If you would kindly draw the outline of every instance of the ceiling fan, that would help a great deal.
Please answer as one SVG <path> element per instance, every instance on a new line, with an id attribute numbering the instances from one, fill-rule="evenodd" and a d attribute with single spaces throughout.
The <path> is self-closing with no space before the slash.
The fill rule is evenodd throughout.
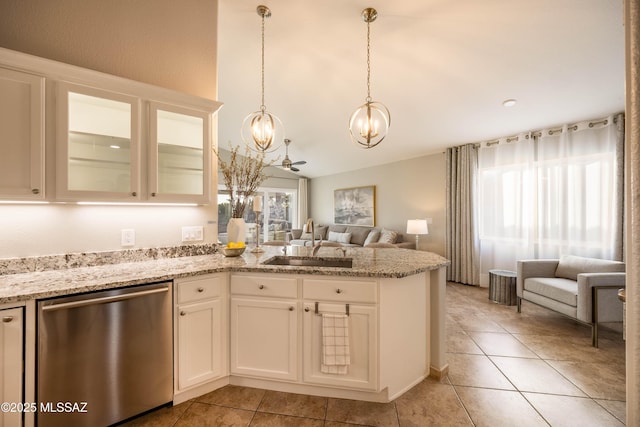
<path id="1" fill-rule="evenodd" d="M 307 163 L 305 160 L 293 162 L 289 159 L 288 152 L 288 148 L 291 141 L 290 139 L 284 139 L 285 146 L 286 152 L 285 157 L 281 163 L 281 167 L 286 170 L 290 170 L 294 172 L 298 172 L 300 170 L 294 166 L 298 165 L 303 165 Z"/>

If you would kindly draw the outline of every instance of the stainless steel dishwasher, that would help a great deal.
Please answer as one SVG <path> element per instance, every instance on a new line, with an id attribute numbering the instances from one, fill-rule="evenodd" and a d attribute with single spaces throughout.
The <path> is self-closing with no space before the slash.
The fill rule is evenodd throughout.
<path id="1" fill-rule="evenodd" d="M 170 282 L 157 283 L 55 298 L 38 301 L 37 398 L 38 402 L 37 427 L 64 426 L 107 426 L 144 412 L 172 401 L 173 378 L 172 345 L 172 287 Z"/>

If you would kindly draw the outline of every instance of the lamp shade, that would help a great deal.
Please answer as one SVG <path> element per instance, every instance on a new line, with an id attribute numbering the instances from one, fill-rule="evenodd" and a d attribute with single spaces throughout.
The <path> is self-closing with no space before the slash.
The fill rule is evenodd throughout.
<path id="1" fill-rule="evenodd" d="M 428 234 L 428 227 L 426 219 L 412 219 L 407 221 L 407 227 L 406 234 L 415 234 L 417 235 Z"/>

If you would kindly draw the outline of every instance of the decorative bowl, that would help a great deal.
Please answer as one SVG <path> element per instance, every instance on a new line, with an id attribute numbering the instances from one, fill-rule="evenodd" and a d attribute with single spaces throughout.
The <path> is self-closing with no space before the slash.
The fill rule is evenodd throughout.
<path id="1" fill-rule="evenodd" d="M 224 256 L 229 257 L 235 257 L 239 256 L 245 251 L 246 247 L 238 248 L 234 248 L 224 247 L 220 249 Z"/>

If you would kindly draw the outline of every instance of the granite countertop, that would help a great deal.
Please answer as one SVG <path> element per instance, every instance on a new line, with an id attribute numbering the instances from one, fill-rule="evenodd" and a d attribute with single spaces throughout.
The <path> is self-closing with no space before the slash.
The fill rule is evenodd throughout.
<path id="1" fill-rule="evenodd" d="M 256 254 L 250 252 L 251 248 L 247 248 L 244 254 L 238 257 L 227 257 L 217 253 L 213 254 L 146 260 L 94 266 L 29 272 L 16 274 L 0 275 L 0 303 L 6 303 L 51 297 L 175 279 L 203 274 L 229 271 L 236 272 L 299 274 L 379 278 L 400 278 L 450 265 L 448 260 L 434 253 L 406 249 L 370 248 L 347 248 L 345 256 L 353 258 L 353 268 L 297 266 L 263 265 L 264 261 L 276 255 L 283 255 L 283 246 L 264 246 L 264 252 Z M 333 247 L 322 247 L 316 255 L 322 257 L 343 257 L 342 251 Z M 287 255 L 298 256 L 311 256 L 310 247 L 287 247 Z"/>

